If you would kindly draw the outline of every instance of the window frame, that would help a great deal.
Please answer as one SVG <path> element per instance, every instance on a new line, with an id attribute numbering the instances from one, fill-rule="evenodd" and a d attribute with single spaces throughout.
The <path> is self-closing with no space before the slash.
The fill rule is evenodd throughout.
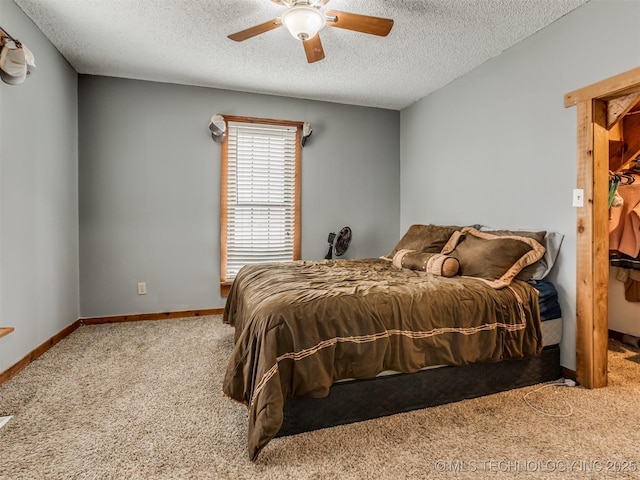
<path id="1" fill-rule="evenodd" d="M 295 155 L 294 196 L 294 221 L 293 244 L 293 260 L 301 260 L 301 207 L 301 142 L 303 122 L 253 117 L 229 115 L 222 115 L 225 121 L 225 126 L 228 127 L 229 122 L 296 127 L 295 141 L 296 147 Z M 227 297 L 229 293 L 232 283 L 226 280 L 227 249 L 228 217 L 227 199 L 228 193 L 228 143 L 226 139 L 221 145 L 220 211 L 220 297 Z"/>

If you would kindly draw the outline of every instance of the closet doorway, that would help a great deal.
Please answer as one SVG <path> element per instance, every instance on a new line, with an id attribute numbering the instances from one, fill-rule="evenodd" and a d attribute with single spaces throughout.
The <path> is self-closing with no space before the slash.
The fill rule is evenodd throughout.
<path id="1" fill-rule="evenodd" d="M 609 142 L 615 134 L 610 134 L 610 129 L 640 101 L 640 67 L 566 94 L 564 100 L 565 107 L 577 106 L 577 177 L 576 188 L 583 189 L 584 206 L 577 208 L 576 223 L 576 271 L 576 375 L 579 383 L 589 389 L 607 386 L 608 328 L 609 250 L 608 209 L 609 173 Z"/>

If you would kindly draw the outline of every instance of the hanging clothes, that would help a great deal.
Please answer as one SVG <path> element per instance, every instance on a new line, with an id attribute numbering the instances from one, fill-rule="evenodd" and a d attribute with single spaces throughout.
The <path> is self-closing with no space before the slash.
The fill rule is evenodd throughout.
<path id="1" fill-rule="evenodd" d="M 620 177 L 612 173 L 614 172 L 609 171 L 609 187 L 608 204 L 608 208 L 611 209 L 614 203 L 614 199 L 617 194 L 617 192 L 620 182 Z M 616 206 L 621 206 L 620 204 Z"/>
<path id="2" fill-rule="evenodd" d="M 621 185 L 617 188 L 617 192 L 623 199 L 622 207 L 612 208 L 610 212 L 609 233 L 610 249 L 635 259 L 640 253 L 640 181 L 636 181 L 628 185 Z"/>
<path id="3" fill-rule="evenodd" d="M 622 183 L 620 175 L 610 173 L 610 183 L 609 196 L 610 218 L 609 226 L 610 240 L 610 257 L 611 265 L 621 267 L 617 274 L 617 279 L 624 282 L 625 299 L 630 302 L 640 302 L 640 182 L 635 182 L 636 177 L 630 182 Z M 613 200 L 619 195 L 622 199 L 622 204 L 616 208 L 613 204 L 620 203 Z"/>
<path id="4" fill-rule="evenodd" d="M 634 258 L 615 252 L 610 252 L 610 262 L 611 266 L 629 270 L 640 270 L 640 255 Z M 625 282 L 627 278 L 623 279 L 617 278 L 621 281 Z"/>
<path id="5" fill-rule="evenodd" d="M 636 270 L 629 271 L 629 276 L 625 283 L 625 299 L 630 302 L 640 302 L 640 271 Z"/>

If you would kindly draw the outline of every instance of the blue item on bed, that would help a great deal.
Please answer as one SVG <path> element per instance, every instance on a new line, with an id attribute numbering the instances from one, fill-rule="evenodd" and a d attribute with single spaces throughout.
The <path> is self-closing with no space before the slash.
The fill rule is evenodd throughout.
<path id="1" fill-rule="evenodd" d="M 542 321 L 554 319 L 561 317 L 561 308 L 558 299 L 558 294 L 556 288 L 551 282 L 542 280 L 531 284 L 539 293 L 540 316 Z"/>

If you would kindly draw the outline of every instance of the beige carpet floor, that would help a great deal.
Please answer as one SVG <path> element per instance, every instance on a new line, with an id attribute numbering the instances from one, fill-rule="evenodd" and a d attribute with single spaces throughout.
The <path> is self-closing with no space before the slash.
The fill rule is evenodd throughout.
<path id="1" fill-rule="evenodd" d="M 232 345 L 233 328 L 221 324 L 220 316 L 82 327 L 0 388 L 0 416 L 14 415 L 0 431 L 0 479 L 137 478 L 162 479 L 262 479 L 535 478 L 640 478 L 640 351 L 613 341 L 610 348 L 610 387 L 594 390 L 565 387 L 529 387 L 481 398 L 359 423 L 273 440 L 254 464 L 248 460 L 245 443 L 247 417 L 243 406 L 221 396 L 221 380 Z M 554 417 L 535 412 L 522 398 L 529 391 L 528 402 Z"/>

